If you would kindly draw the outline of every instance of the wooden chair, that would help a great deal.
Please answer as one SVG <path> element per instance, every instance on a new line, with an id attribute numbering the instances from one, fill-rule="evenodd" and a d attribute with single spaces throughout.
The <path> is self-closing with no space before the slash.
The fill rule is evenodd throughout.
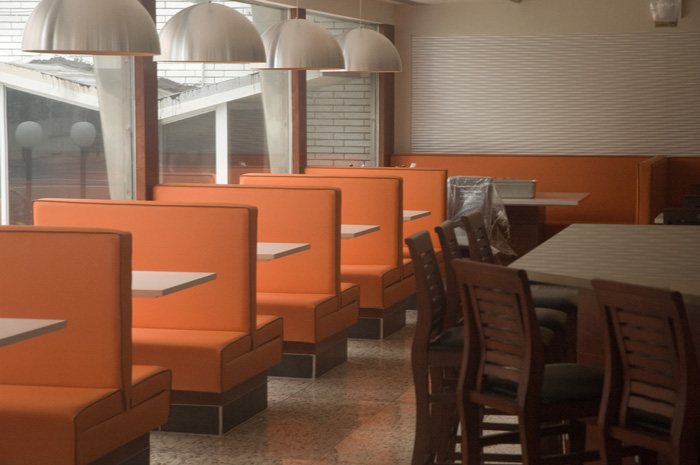
<path id="1" fill-rule="evenodd" d="M 562 361 L 566 359 L 572 360 L 574 356 L 576 333 L 575 317 L 569 318 L 570 314 L 577 310 L 577 289 L 556 286 L 534 285 L 531 288 L 536 307 L 535 311 L 540 326 L 552 330 L 555 338 L 548 353 L 550 361 Z M 475 261 L 487 263 L 497 263 L 492 251 L 481 212 L 475 209 L 462 218 L 468 235 L 470 259 Z M 454 237 L 454 230 L 448 221 L 439 226 L 440 230 L 437 237 L 445 237 L 448 242 Z M 450 259 L 461 258 L 461 249 L 452 249 L 448 252 L 444 252 L 446 269 Z M 457 290 L 450 292 L 449 287 L 455 283 L 454 277 L 447 280 L 448 285 L 448 295 L 459 295 Z M 449 252 L 455 252 L 451 257 L 446 257 Z"/>
<path id="2" fill-rule="evenodd" d="M 605 327 L 606 359 L 606 382 L 598 423 L 602 455 L 607 465 L 621 464 L 622 445 L 631 445 L 643 448 L 640 457 L 642 464 L 656 464 L 656 454 L 668 455 L 673 465 L 696 465 L 700 463 L 699 438 L 700 399 L 695 391 L 695 385 L 700 376 L 700 372 L 682 298 L 679 293 L 595 279 L 593 285 Z"/>
<path id="3" fill-rule="evenodd" d="M 462 464 L 477 464 L 487 461 L 507 462 L 520 461 L 525 465 L 546 465 L 582 462 L 599 459 L 597 451 L 584 451 L 586 428 L 581 419 L 597 416 L 603 384 L 603 370 L 593 367 L 570 363 L 545 364 L 543 346 L 539 337 L 537 320 L 526 274 L 523 270 L 461 259 L 453 262 L 462 300 L 465 324 L 465 344 L 457 391 L 459 411 L 462 429 Z M 518 418 L 518 431 L 484 435 L 479 410 L 485 405 Z M 569 433 L 569 450 L 564 453 L 542 456 L 541 437 Z M 493 454 L 484 452 L 483 448 L 490 445 L 519 441 L 522 454 Z"/>
<path id="4" fill-rule="evenodd" d="M 417 289 L 418 316 L 411 354 L 412 369 L 415 387 L 416 407 L 416 429 L 412 465 L 423 465 L 451 461 L 460 458 L 456 451 L 456 446 L 459 442 L 457 431 L 459 423 L 456 407 L 456 390 L 457 378 L 463 350 L 463 327 L 453 325 L 446 329 L 447 306 L 446 297 L 442 279 L 429 233 L 425 231 L 420 231 L 405 239 L 414 264 Z"/>
<path id="5" fill-rule="evenodd" d="M 689 185 L 689 189 L 688 193 L 692 195 L 698 194 L 699 196 L 700 194 L 700 184 L 696 183 Z"/>
<path id="6" fill-rule="evenodd" d="M 671 207 L 664 209 L 663 215 L 665 225 L 700 225 L 700 208 L 685 208 Z"/>

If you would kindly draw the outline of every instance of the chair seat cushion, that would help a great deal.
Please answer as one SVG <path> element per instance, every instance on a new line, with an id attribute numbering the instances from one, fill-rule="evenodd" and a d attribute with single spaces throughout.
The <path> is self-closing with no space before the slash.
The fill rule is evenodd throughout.
<path id="1" fill-rule="evenodd" d="M 275 315 L 267 315 L 258 313 L 256 316 L 256 327 L 257 331 L 255 337 L 255 346 L 258 347 L 279 338 L 283 338 L 283 322 L 282 318 Z"/>
<path id="2" fill-rule="evenodd" d="M 387 306 L 385 300 L 385 290 L 392 285 L 398 283 L 401 279 L 401 269 L 388 265 L 341 265 L 341 276 L 343 282 L 357 283 L 360 287 L 360 307 L 367 308 L 383 308 Z"/>
<path id="3" fill-rule="evenodd" d="M 637 409 L 629 409 L 630 419 L 633 424 L 645 430 L 647 430 L 653 433 L 666 435 L 671 433 L 672 420 L 668 417 Z"/>
<path id="4" fill-rule="evenodd" d="M 284 327 L 283 333 L 285 341 L 316 342 L 317 327 L 323 318 L 337 311 L 339 300 L 335 295 L 327 294 L 303 294 L 281 293 L 268 293 L 258 292 L 257 297 L 257 310 L 259 314 L 274 315 L 282 318 Z"/>
<path id="5" fill-rule="evenodd" d="M 0 450 L 0 462 L 15 464 L 74 464 L 77 453 L 76 448 L 81 447 L 79 439 L 83 433 L 123 412 L 123 400 L 122 392 L 115 389 L 12 385 L 0 385 L 0 436 L 5 447 Z"/>
<path id="6" fill-rule="evenodd" d="M 567 315 L 565 312 L 551 308 L 536 307 L 535 310 L 539 326 L 549 329 L 555 332 L 561 331 L 565 327 L 567 319 Z"/>
<path id="7" fill-rule="evenodd" d="M 133 361 L 137 364 L 154 365 L 166 367 L 172 370 L 172 389 L 177 390 L 211 392 L 222 393 L 222 367 L 252 350 L 252 342 L 250 334 L 241 332 L 227 331 L 195 330 L 140 328 L 133 328 Z"/>
<path id="8" fill-rule="evenodd" d="M 345 307 L 355 302 L 359 301 L 360 295 L 360 286 L 354 283 L 341 282 L 340 285 L 341 298 L 341 302 L 340 306 Z"/>
<path id="9" fill-rule="evenodd" d="M 531 284 L 530 288 L 535 306 L 538 307 L 545 307 L 563 311 L 568 313 L 576 311 L 578 306 L 578 290 L 572 287 L 541 284 Z"/>
<path id="10" fill-rule="evenodd" d="M 132 372 L 131 406 L 134 407 L 170 389 L 171 385 L 171 374 L 170 370 L 158 366 L 148 365 L 132 365 Z"/>
<path id="11" fill-rule="evenodd" d="M 548 404 L 599 398 L 602 393 L 604 373 L 601 368 L 575 363 L 557 363 L 545 365 L 541 401 Z M 489 390 L 515 399 L 518 385 L 512 381 L 491 377 L 488 380 Z"/>

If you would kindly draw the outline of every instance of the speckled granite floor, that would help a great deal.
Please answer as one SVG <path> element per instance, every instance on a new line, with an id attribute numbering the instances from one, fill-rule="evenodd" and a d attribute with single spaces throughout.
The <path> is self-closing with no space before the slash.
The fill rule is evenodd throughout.
<path id="1" fill-rule="evenodd" d="M 415 412 L 410 363 L 410 349 L 415 321 L 415 311 L 408 311 L 408 326 L 383 341 L 349 340 L 349 361 L 315 380 L 269 377 L 269 406 L 267 410 L 221 437 L 157 432 L 151 433 L 151 465 L 405 465 L 410 463 L 413 444 Z"/>

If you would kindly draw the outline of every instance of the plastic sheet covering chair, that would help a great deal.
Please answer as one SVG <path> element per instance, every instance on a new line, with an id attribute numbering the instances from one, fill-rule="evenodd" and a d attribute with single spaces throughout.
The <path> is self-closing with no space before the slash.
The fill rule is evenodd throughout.
<path id="1" fill-rule="evenodd" d="M 489 177 L 455 176 L 447 179 L 447 195 L 448 203 L 447 218 L 452 219 L 457 229 L 456 234 L 460 245 L 467 245 L 466 233 L 461 223 L 461 217 L 468 212 L 476 209 L 481 212 L 487 226 L 487 233 L 492 247 L 502 254 L 515 256 L 516 254 L 509 244 L 510 226 L 504 205 L 493 184 L 493 179 Z"/>
<path id="2" fill-rule="evenodd" d="M 598 459 L 598 451 L 585 451 L 586 426 L 581 420 L 597 416 L 603 384 L 603 371 L 599 368 L 573 363 L 557 363 L 545 365 L 543 346 L 538 335 L 538 326 L 526 273 L 522 270 L 461 259 L 453 262 L 462 300 L 465 324 L 465 349 L 458 384 L 458 406 L 462 427 L 462 464 L 475 464 L 490 462 L 520 462 L 524 465 L 546 465 L 584 462 Z M 486 405 L 506 414 L 518 416 L 518 432 L 485 434 L 481 424 L 479 410 Z M 541 437 L 569 434 L 568 451 L 543 456 Z M 522 454 L 492 453 L 484 448 L 491 445 L 520 442 Z"/>
<path id="3" fill-rule="evenodd" d="M 416 429 L 412 465 L 421 465 L 443 463 L 451 463 L 460 458 L 455 448 L 460 441 L 457 432 L 459 422 L 456 406 L 456 384 L 463 351 L 463 328 L 459 326 L 445 327 L 446 299 L 443 283 L 429 233 L 425 231 L 420 231 L 405 239 L 414 264 L 417 290 L 418 316 L 411 354 L 411 361 L 415 388 L 416 406 Z"/>
<path id="4" fill-rule="evenodd" d="M 663 289 L 655 289 L 595 279 L 593 283 L 601 314 L 601 320 L 605 325 L 606 383 L 598 423 L 602 454 L 607 465 L 621 464 L 622 445 L 641 446 L 640 458 L 642 465 L 655 464 L 657 454 L 667 455 L 673 465 L 696 465 L 700 462 L 699 447 L 700 401 L 695 388 L 700 372 L 688 325 L 688 320 L 681 294 Z"/>

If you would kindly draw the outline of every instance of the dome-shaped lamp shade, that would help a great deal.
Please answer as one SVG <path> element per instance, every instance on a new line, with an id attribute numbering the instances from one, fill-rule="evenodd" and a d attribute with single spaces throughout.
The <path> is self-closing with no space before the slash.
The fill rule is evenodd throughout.
<path id="1" fill-rule="evenodd" d="M 265 49 L 261 38 L 254 25 L 242 14 L 234 9 L 221 4 L 209 3 L 201 3 L 186 8 L 175 15 L 166 23 L 160 34 L 162 53 L 156 60 L 161 61 L 194 62 L 265 63 Z"/>
<path id="2" fill-rule="evenodd" d="M 363 28 L 357 28 L 345 32 L 336 37 L 343 51 L 345 62 L 345 67 L 343 71 L 352 72 L 402 72 L 402 62 L 399 54 L 395 46 L 388 38 L 376 31 Z"/>
<path id="3" fill-rule="evenodd" d="M 321 26 L 311 21 L 297 18 L 283 21 L 273 26 L 262 34 L 262 38 L 267 54 L 267 64 L 255 67 L 262 69 L 313 70 L 342 69 L 344 65 L 344 60 L 341 48 L 331 33 Z"/>
<path id="4" fill-rule="evenodd" d="M 160 54 L 160 46 L 155 23 L 146 9 L 138 0 L 42 0 L 33 11 L 27 23 L 24 33 L 22 47 L 23 51 L 65 54 L 98 55 L 123 55 L 146 56 Z"/>

